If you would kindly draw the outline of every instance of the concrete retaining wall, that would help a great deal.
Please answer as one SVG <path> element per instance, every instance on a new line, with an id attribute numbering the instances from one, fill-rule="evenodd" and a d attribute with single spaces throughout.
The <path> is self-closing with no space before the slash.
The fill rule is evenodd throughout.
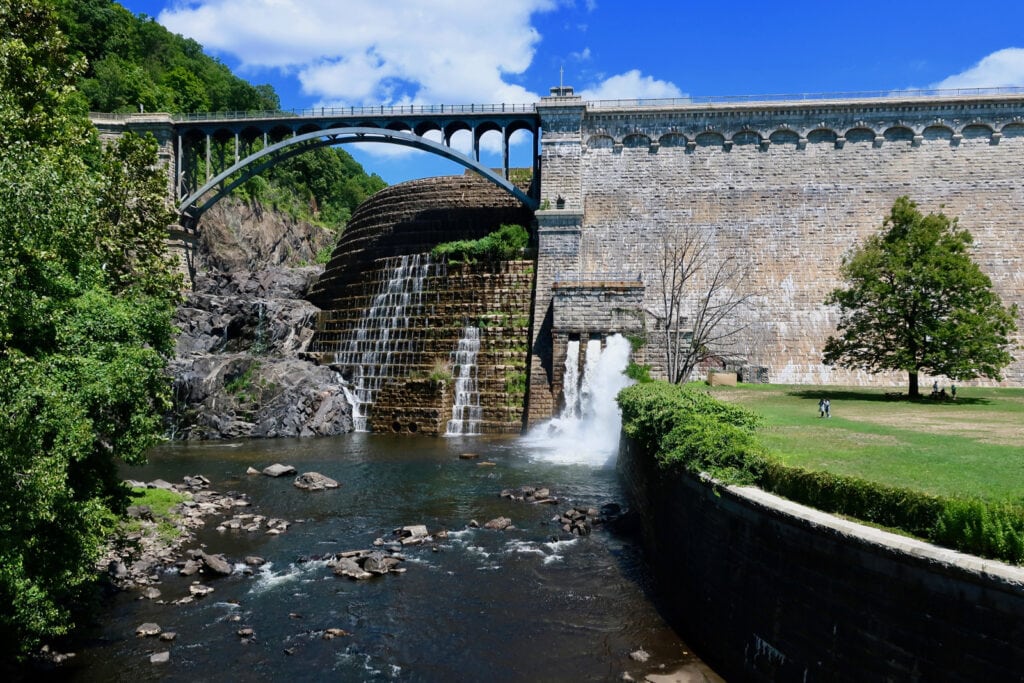
<path id="1" fill-rule="evenodd" d="M 658 586 L 683 637 L 697 649 L 697 653 L 729 681 L 1024 681 L 1024 569 L 961 554 L 843 520 L 749 487 L 716 488 L 692 477 L 666 477 L 658 472 L 652 458 L 623 437 L 618 466 L 635 510 L 640 512 L 646 549 L 654 567 Z"/>

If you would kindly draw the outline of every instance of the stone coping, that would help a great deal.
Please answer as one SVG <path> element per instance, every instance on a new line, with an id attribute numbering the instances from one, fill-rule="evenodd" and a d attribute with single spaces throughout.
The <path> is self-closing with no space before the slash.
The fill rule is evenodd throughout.
<path id="1" fill-rule="evenodd" d="M 769 509 L 775 513 L 811 527 L 827 529 L 845 538 L 891 552 L 918 558 L 945 569 L 972 574 L 1004 584 L 1009 591 L 1024 592 L 1024 568 L 976 556 L 937 546 L 928 542 L 890 532 L 836 516 L 784 498 L 755 487 L 729 485 L 723 487 L 726 491 L 756 507 Z M 705 474 L 701 478 L 708 483 L 717 483 Z"/>

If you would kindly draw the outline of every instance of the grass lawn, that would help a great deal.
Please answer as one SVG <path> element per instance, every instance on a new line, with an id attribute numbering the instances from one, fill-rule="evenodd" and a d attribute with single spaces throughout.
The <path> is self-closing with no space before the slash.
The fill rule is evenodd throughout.
<path id="1" fill-rule="evenodd" d="M 759 433 L 766 446 L 786 463 L 812 470 L 824 470 L 944 496 L 967 496 L 993 500 L 1011 499 L 1024 502 L 1024 389 L 959 388 L 957 401 L 940 402 L 926 398 L 913 402 L 896 393 L 898 388 L 865 388 L 743 384 L 736 387 L 707 387 L 718 398 L 743 404 L 766 417 L 766 427 Z M 818 400 L 823 397 L 831 399 L 831 419 L 818 418 Z"/>

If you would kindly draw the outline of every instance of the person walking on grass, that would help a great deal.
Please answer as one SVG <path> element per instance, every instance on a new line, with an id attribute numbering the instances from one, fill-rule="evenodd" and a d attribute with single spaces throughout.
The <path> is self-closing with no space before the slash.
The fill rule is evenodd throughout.
<path id="1" fill-rule="evenodd" d="M 819 411 L 819 418 L 824 417 L 825 415 L 825 399 L 821 398 L 818 405 Z"/>
<path id="2" fill-rule="evenodd" d="M 830 412 L 830 400 L 826 397 L 823 401 L 823 407 L 824 417 L 829 418 L 831 417 Z"/>

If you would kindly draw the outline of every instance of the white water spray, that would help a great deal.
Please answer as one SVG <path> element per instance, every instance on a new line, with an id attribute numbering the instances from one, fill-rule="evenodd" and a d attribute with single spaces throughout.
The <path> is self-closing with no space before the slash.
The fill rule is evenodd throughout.
<path id="1" fill-rule="evenodd" d="M 588 342 L 584 376 L 581 383 L 578 370 L 579 342 L 569 342 L 567 356 L 576 355 L 571 362 L 568 356 L 563 391 L 566 402 L 562 415 L 534 428 L 524 437 L 527 444 L 537 449 L 538 457 L 547 461 L 569 464 L 606 465 L 617 453 L 621 424 L 621 414 L 615 399 L 620 390 L 633 383 L 624 373 L 629 361 L 631 346 L 627 339 L 617 334 L 608 338 L 605 348 L 601 349 L 599 340 Z M 570 363 L 575 370 L 570 373 Z"/>

